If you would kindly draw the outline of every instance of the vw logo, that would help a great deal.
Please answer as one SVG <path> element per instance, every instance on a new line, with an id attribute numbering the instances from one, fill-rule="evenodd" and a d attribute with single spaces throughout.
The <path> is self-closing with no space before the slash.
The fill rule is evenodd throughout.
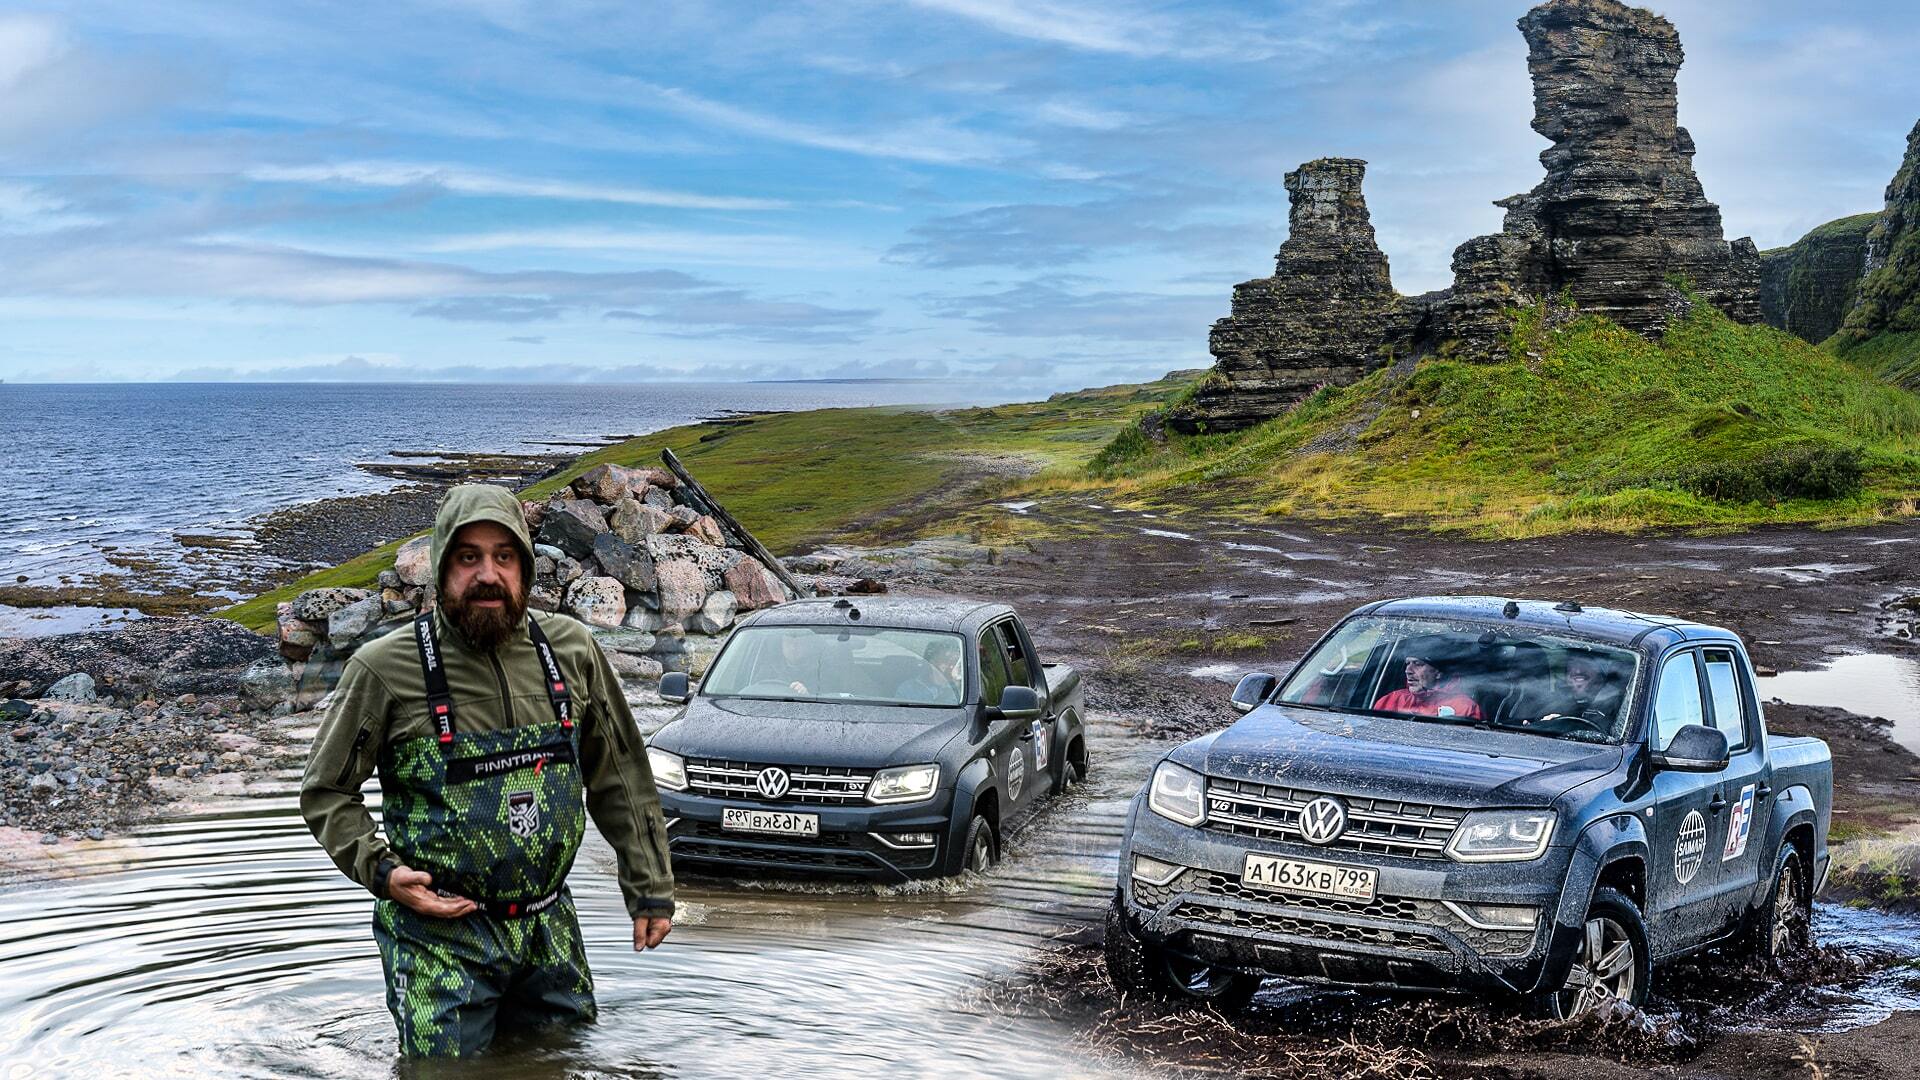
<path id="1" fill-rule="evenodd" d="M 756 778 L 756 786 L 760 796 L 769 801 L 778 800 L 785 796 L 789 789 L 789 777 L 786 771 L 777 767 L 769 767 L 762 770 Z"/>
<path id="2" fill-rule="evenodd" d="M 1321 845 L 1333 842 L 1343 834 L 1347 824 L 1347 812 L 1341 800 L 1323 795 L 1307 803 L 1300 812 L 1299 827 L 1303 838 L 1310 843 Z"/>

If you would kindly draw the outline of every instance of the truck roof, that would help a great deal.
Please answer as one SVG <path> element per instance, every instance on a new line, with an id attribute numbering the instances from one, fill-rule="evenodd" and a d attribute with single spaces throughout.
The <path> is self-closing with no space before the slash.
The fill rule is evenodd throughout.
<path id="1" fill-rule="evenodd" d="M 1430 596 L 1386 600 L 1362 607 L 1354 613 L 1459 618 L 1511 623 L 1545 630 L 1558 630 L 1628 647 L 1660 649 L 1686 640 L 1739 640 L 1738 635 L 1724 628 L 1689 620 L 1604 607 L 1580 605 L 1572 601 L 1525 600 L 1491 596 Z"/>
<path id="2" fill-rule="evenodd" d="M 993 619 L 1013 612 L 1008 604 L 916 597 L 874 596 L 803 598 L 756 612 L 750 619 L 753 625 L 832 625 L 849 623 L 905 629 L 930 630 L 972 633 Z"/>

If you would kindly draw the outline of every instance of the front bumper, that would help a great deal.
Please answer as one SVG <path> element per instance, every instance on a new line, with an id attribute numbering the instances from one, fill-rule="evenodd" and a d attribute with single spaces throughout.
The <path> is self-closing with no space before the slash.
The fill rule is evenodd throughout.
<path id="1" fill-rule="evenodd" d="M 941 875 L 944 857 L 962 841 L 953 837 L 946 799 L 938 795 L 928 802 L 894 807 L 764 803 L 661 791 L 662 812 L 668 821 L 669 852 L 676 866 L 713 872 L 795 874 L 814 876 L 852 877 L 894 882 Z M 820 834 L 813 838 L 728 831 L 722 827 L 723 811 L 728 808 L 789 811 L 820 816 Z M 880 839 L 910 832 L 932 833 L 936 842 L 930 846 L 900 847 Z"/>
<path id="2" fill-rule="evenodd" d="M 1212 964 L 1315 982 L 1439 991 L 1523 993 L 1537 989 L 1568 939 L 1552 932 L 1571 853 L 1559 848 L 1527 863 L 1477 864 L 1365 854 L 1240 836 L 1172 823 L 1136 804 L 1120 866 L 1120 896 L 1126 916 L 1140 936 L 1163 949 Z M 1369 868 L 1378 871 L 1375 899 L 1367 903 L 1287 895 L 1241 884 L 1241 874 L 1247 852 Z M 1525 905 L 1537 909 L 1532 930 L 1507 930 L 1473 925 L 1463 904 Z M 1132 877 L 1135 853 L 1186 868 L 1165 885 L 1152 885 Z"/>

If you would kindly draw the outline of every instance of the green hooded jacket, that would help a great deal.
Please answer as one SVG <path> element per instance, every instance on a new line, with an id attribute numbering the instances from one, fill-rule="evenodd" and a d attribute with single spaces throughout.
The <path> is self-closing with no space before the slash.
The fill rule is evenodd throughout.
<path id="1" fill-rule="evenodd" d="M 433 734 L 417 647 L 412 633 L 395 631 L 364 646 L 349 659 L 314 741 L 301 786 L 300 806 L 309 828 L 344 874 L 382 898 L 386 876 L 398 862 L 365 806 L 361 788 L 376 767 L 383 747 L 393 741 Z M 670 916 L 673 910 L 673 884 L 659 800 L 641 738 L 618 679 L 587 627 L 568 616 L 534 613 L 553 648 L 575 700 L 588 813 L 617 856 L 619 884 L 630 916 Z M 490 731 L 551 721 L 552 713 L 538 656 L 524 628 L 493 653 L 476 651 L 444 616 L 436 613 L 435 622 L 459 730 Z M 493 521 L 509 530 L 520 548 L 524 573 L 532 574 L 534 554 L 518 500 L 506 488 L 471 483 L 450 489 L 436 518 L 430 551 L 438 583 L 444 580 L 448 553 L 455 531 L 468 524 Z"/>

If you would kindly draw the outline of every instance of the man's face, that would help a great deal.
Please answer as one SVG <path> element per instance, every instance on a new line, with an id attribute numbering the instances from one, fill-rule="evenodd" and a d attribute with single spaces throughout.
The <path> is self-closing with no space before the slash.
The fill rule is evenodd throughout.
<path id="1" fill-rule="evenodd" d="M 1569 687 L 1578 698 L 1585 699 L 1591 696 L 1599 681 L 1600 675 L 1598 667 L 1591 659 L 1577 658 L 1568 659 L 1566 676 Z"/>
<path id="2" fill-rule="evenodd" d="M 474 647 L 486 651 L 502 645 L 525 617 L 526 575 L 520 550 L 510 530 L 494 522 L 478 522 L 461 527 L 452 539 L 446 560 L 443 584 L 444 604 L 449 618 Z"/>
<path id="3" fill-rule="evenodd" d="M 1441 681 L 1441 671 L 1422 658 L 1416 657 L 1408 657 L 1405 662 L 1406 688 L 1417 693 L 1433 689 Z"/>

